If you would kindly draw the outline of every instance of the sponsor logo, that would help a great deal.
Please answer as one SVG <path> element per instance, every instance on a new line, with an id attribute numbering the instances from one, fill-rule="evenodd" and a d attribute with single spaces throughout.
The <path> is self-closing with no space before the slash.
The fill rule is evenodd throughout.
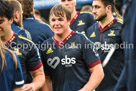
<path id="1" fill-rule="evenodd" d="M 90 35 L 91 39 L 92 37 L 96 37 L 95 32 L 94 32 Z"/>
<path id="2" fill-rule="evenodd" d="M 49 48 L 46 53 L 47 54 L 53 53 L 53 50 L 50 48 Z"/>
<path id="3" fill-rule="evenodd" d="M 107 44 L 107 42 L 106 42 L 102 44 L 100 42 L 96 42 L 94 43 L 96 50 L 102 49 L 100 50 L 103 50 L 105 52 L 109 52 L 110 50 L 110 49 L 114 47 L 114 44 Z"/>
<path id="4" fill-rule="evenodd" d="M 59 64 L 60 63 L 66 67 L 72 67 L 72 65 L 76 64 L 76 58 L 72 57 L 73 58 L 69 58 L 66 54 L 65 57 L 61 59 L 58 57 L 57 56 L 53 58 L 49 58 L 47 61 L 47 64 L 54 69 L 56 69 L 56 68 Z"/>

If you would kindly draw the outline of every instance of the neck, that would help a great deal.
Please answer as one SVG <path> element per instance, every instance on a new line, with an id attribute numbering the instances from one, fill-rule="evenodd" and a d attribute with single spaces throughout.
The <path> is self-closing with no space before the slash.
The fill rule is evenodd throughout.
<path id="1" fill-rule="evenodd" d="M 115 18 L 111 15 L 113 14 L 109 15 L 106 15 L 108 16 L 98 23 L 101 25 L 102 29 L 103 28 L 113 20 Z"/>
<path id="2" fill-rule="evenodd" d="M 77 12 L 78 11 L 74 10 L 73 11 L 71 14 L 71 21 L 72 19 L 77 17 Z"/>
<path id="3" fill-rule="evenodd" d="M 70 34 L 72 30 L 70 28 L 66 31 L 65 32 L 65 33 L 59 35 L 57 34 L 54 35 L 54 38 L 58 41 L 62 41 Z"/>
<path id="4" fill-rule="evenodd" d="M 5 42 L 9 41 L 12 37 L 13 35 L 13 31 L 11 31 L 13 30 L 9 31 L 6 35 L 2 37 L 2 41 Z"/>

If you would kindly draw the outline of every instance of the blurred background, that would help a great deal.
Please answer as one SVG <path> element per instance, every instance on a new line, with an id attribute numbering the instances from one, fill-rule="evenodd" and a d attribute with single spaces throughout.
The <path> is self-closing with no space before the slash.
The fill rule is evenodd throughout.
<path id="1" fill-rule="evenodd" d="M 47 23 L 48 23 L 48 19 L 50 10 L 54 5 L 59 3 L 59 0 L 34 0 L 34 9 L 39 11 L 37 11 L 37 15 L 38 14 L 42 15 L 40 16 L 44 18 Z M 91 5 L 93 1 L 94 0 L 76 0 L 77 4 L 76 8 L 78 12 L 79 11 L 80 11 L 83 6 L 87 5 Z M 123 4 L 123 0 L 115 0 L 115 3 L 116 7 L 121 14 L 121 8 Z"/>

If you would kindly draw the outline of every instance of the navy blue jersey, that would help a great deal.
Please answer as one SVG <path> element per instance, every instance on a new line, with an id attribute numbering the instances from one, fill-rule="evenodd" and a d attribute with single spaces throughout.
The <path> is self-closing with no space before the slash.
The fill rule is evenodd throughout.
<path id="1" fill-rule="evenodd" d="M 31 15 L 25 18 L 24 19 L 23 21 L 24 29 L 28 30 L 30 32 L 32 39 L 32 40 L 35 44 L 39 44 L 43 43 L 43 41 L 53 36 L 53 33 L 49 26 L 46 24 L 41 23 L 35 20 L 33 15 Z"/>
<path id="2" fill-rule="evenodd" d="M 136 7 L 135 9 L 136 5 L 136 0 L 125 0 L 127 1 L 125 5 L 126 10 L 125 13 L 126 11 L 124 18 L 124 24 L 122 34 L 122 38 L 123 42 L 127 44 L 127 45 L 124 49 L 124 55 L 125 65 L 122 73 L 119 80 L 117 86 L 116 84 L 116 88 L 115 91 L 136 91 L 136 64 L 135 66 L 136 62 Z M 126 8 L 127 7 L 129 8 Z"/>
<path id="3" fill-rule="evenodd" d="M 0 90 L 3 91 L 13 91 L 13 89 L 24 85 L 23 74 L 19 60 L 19 59 L 16 55 L 17 61 L 17 69 L 15 68 L 15 64 L 13 60 L 12 56 L 9 52 L 5 51 L 5 55 L 7 67 L 6 69 L 6 65 L 4 68 L 2 72 L 1 73 L 1 68 L 0 69 Z M 3 67 L 2 66 L 2 60 L 0 56 L 0 67 Z"/>
<path id="4" fill-rule="evenodd" d="M 28 71 L 34 71 L 41 67 L 42 65 L 42 63 L 40 58 L 38 49 L 34 43 L 30 40 L 24 37 L 16 35 L 17 34 L 14 34 L 11 39 L 13 40 L 8 41 L 6 45 L 7 46 L 12 50 L 16 52 L 19 57 L 20 62 L 22 67 L 24 79 L 25 83 L 29 83 L 33 80 L 32 79 L 30 75 L 30 72 Z"/>
<path id="5" fill-rule="evenodd" d="M 58 42 L 58 41 L 54 39 L 54 37 L 49 39 L 43 43 L 43 49 L 41 53 L 42 55 L 42 59 L 44 67 L 45 74 L 50 76 L 50 77 L 52 81 L 53 91 L 77 91 L 83 87 L 88 81 L 90 77 L 90 73 L 89 68 L 93 67 L 101 62 L 99 59 L 98 55 L 96 52 L 92 42 L 88 40 L 81 34 L 74 33 L 74 31 L 72 31 L 70 35 L 62 42 Z"/>
<path id="6" fill-rule="evenodd" d="M 87 29 L 92 25 L 95 23 L 93 16 L 91 13 L 89 13 L 77 12 L 77 16 L 75 19 L 75 17 L 71 20 L 70 24 L 70 28 L 73 30 L 76 30 L 76 32 L 79 32 L 83 34 L 86 34 Z"/>
<path id="7" fill-rule="evenodd" d="M 96 23 L 87 30 L 87 37 L 93 42 L 94 42 L 96 49 L 97 49 L 100 56 L 101 61 L 103 62 L 111 48 L 115 46 L 116 45 L 117 47 L 115 51 L 110 59 L 109 63 L 104 68 L 104 70 L 105 76 L 103 80 L 96 90 L 97 91 L 113 91 L 115 84 L 116 84 L 121 72 L 122 72 L 123 66 L 123 51 L 120 47 L 121 42 L 122 44 L 121 36 L 122 26 L 121 21 L 119 21 L 115 19 L 113 21 L 103 28 L 102 29 L 100 25 L 98 24 L 100 23 Z"/>
<path id="8" fill-rule="evenodd" d="M 11 26 L 11 27 L 13 31 L 14 32 L 18 35 L 22 35 L 22 36 L 27 38 L 31 40 L 31 36 L 29 32 L 28 31 L 24 29 L 19 27 L 17 23 L 16 23 L 14 20 Z"/>

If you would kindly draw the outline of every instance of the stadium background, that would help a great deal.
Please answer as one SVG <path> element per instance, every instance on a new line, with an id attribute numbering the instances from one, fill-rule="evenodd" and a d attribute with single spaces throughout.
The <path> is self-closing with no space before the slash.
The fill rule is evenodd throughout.
<path id="1" fill-rule="evenodd" d="M 59 0 L 34 0 L 34 9 L 36 9 L 40 11 L 42 17 L 46 19 L 45 20 L 49 21 L 48 20 L 50 10 L 54 5 L 59 3 Z M 93 1 L 94 0 L 76 0 L 77 4 L 76 8 L 78 12 L 79 11 L 81 11 L 79 10 L 83 7 L 81 6 L 87 5 L 91 5 Z M 121 14 L 121 6 L 123 5 L 123 1 L 125 0 L 115 0 L 115 3 L 116 7 L 119 11 Z"/>

